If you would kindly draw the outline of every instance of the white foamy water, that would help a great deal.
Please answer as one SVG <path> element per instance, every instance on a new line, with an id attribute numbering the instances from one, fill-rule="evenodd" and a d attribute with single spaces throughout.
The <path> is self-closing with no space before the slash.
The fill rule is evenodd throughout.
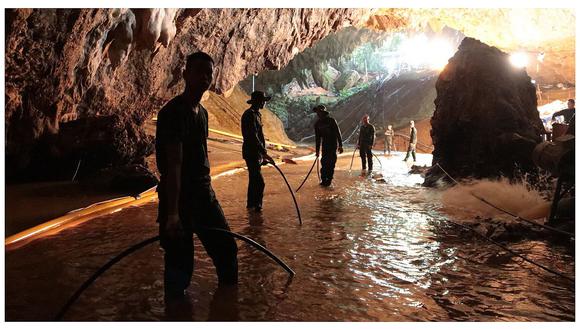
<path id="1" fill-rule="evenodd" d="M 475 196 L 479 197 L 496 206 L 522 217 L 532 219 L 540 219 L 546 217 L 549 209 L 549 202 L 543 199 L 539 191 L 532 189 L 525 182 L 511 183 L 504 178 L 500 180 L 474 180 L 451 187 L 442 192 L 440 196 L 443 211 L 459 218 L 459 219 L 472 220 L 477 216 L 485 218 L 501 218 L 507 221 L 512 220 L 512 217 L 486 204 Z"/>

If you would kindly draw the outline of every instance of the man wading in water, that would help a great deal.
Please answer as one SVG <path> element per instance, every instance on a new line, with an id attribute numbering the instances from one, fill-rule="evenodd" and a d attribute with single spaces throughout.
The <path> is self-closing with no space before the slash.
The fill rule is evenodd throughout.
<path id="1" fill-rule="evenodd" d="M 229 230 L 224 214 L 212 188 L 207 148 L 208 124 L 208 114 L 206 109 L 199 103 L 203 94 L 211 85 L 213 78 L 213 60 L 207 53 L 197 52 L 188 56 L 183 74 L 185 91 L 171 100 L 158 113 L 156 136 L 156 158 L 158 169 L 161 174 L 158 190 L 159 202 L 158 217 L 161 245 L 165 252 L 164 260 L 165 264 L 164 280 L 166 300 L 185 297 L 185 289 L 189 286 L 193 272 L 193 232 L 195 232 L 215 265 L 220 287 L 224 285 L 235 285 L 238 281 L 237 247 L 233 238 L 218 232 L 205 231 L 199 227 L 219 228 Z"/>
<path id="2" fill-rule="evenodd" d="M 330 186 L 333 179 L 334 170 L 337 159 L 337 147 L 339 154 L 343 152 L 341 133 L 339 128 L 335 119 L 329 116 L 329 114 L 324 105 L 319 105 L 313 108 L 313 111 L 317 113 L 318 119 L 315 124 L 316 156 L 320 156 L 320 148 L 322 143 L 321 174 L 321 186 Z"/>
<path id="3" fill-rule="evenodd" d="M 366 170 L 366 166 L 368 161 L 368 174 L 371 174 L 373 169 L 373 159 L 372 148 L 374 144 L 375 136 L 375 129 L 373 125 L 369 121 L 369 114 L 363 116 L 362 121 L 362 125 L 360 129 L 359 134 L 357 145 L 359 149 L 362 164 L 362 168 L 363 174 Z"/>
<path id="4" fill-rule="evenodd" d="M 260 212 L 262 208 L 263 193 L 265 186 L 264 180 L 261 171 L 261 166 L 267 162 L 273 162 L 273 159 L 267 154 L 265 140 L 263 133 L 261 116 L 260 111 L 271 98 L 266 96 L 260 91 L 254 91 L 251 95 L 251 99 L 246 102 L 252 106 L 243 113 L 241 120 L 241 127 L 243 138 L 242 154 L 247 165 L 249 177 L 247 196 L 247 209 Z"/>
<path id="5" fill-rule="evenodd" d="M 391 151 L 393 148 L 393 144 L 394 130 L 392 129 L 392 125 L 388 125 L 387 129 L 385 131 L 384 136 L 385 134 L 384 149 L 384 154 L 386 155 L 388 150 L 388 154 L 391 155 Z"/>
<path id="6" fill-rule="evenodd" d="M 403 161 L 407 161 L 410 156 L 411 154 L 414 162 L 416 162 L 416 155 L 417 135 L 417 130 L 414 125 L 414 121 L 412 119 L 410 122 L 410 133 L 408 149 L 406 155 L 406 156 Z"/>

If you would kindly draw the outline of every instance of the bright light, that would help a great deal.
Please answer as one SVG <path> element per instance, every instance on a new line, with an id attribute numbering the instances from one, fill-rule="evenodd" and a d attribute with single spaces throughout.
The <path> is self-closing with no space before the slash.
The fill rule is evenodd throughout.
<path id="1" fill-rule="evenodd" d="M 523 68 L 527 66 L 528 62 L 528 58 L 527 54 L 522 52 L 517 52 L 519 53 L 514 53 L 510 55 L 510 61 L 512 65 L 518 68 Z"/>
<path id="2" fill-rule="evenodd" d="M 405 40 L 401 43 L 400 50 L 402 56 L 402 60 L 410 65 L 414 67 L 419 66 L 424 62 L 426 54 L 427 46 L 427 37 L 423 34 L 421 34 Z"/>
<path id="3" fill-rule="evenodd" d="M 454 50 L 450 43 L 443 39 L 433 39 L 429 40 L 424 34 L 422 34 L 403 40 L 399 49 L 401 56 L 401 61 L 412 67 L 427 67 L 438 70 L 442 70 L 448 62 L 449 58 L 453 56 Z"/>
<path id="4" fill-rule="evenodd" d="M 453 56 L 454 52 L 453 47 L 447 41 L 439 39 L 435 39 L 437 40 L 433 40 L 429 43 L 430 53 L 429 51 L 430 61 L 430 66 L 432 69 L 441 70 L 447 65 L 449 58 Z"/>

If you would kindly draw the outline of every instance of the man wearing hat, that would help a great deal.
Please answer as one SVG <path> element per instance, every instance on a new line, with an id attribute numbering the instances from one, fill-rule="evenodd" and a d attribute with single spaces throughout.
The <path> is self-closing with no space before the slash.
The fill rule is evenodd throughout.
<path id="1" fill-rule="evenodd" d="M 320 154 L 320 148 L 322 144 L 321 173 L 321 185 L 329 187 L 332 181 L 337 157 L 336 151 L 342 153 L 343 151 L 341 133 L 336 120 L 330 116 L 324 105 L 318 105 L 312 109 L 318 115 L 318 119 L 315 124 L 316 154 L 317 158 Z"/>
<path id="2" fill-rule="evenodd" d="M 246 102 L 252 106 L 243 113 L 241 121 L 241 126 L 243 138 L 242 154 L 247 166 L 249 175 L 249 179 L 247 195 L 247 208 L 253 210 L 260 212 L 262 208 L 263 193 L 265 185 L 261 171 L 261 165 L 274 160 L 267 154 L 265 139 L 263 133 L 261 116 L 260 111 L 271 98 L 260 91 L 254 91 L 251 95 L 251 99 Z"/>

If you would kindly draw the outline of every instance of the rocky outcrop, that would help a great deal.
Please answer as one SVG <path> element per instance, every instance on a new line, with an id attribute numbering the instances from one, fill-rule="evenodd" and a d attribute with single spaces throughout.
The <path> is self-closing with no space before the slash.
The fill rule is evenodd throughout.
<path id="1" fill-rule="evenodd" d="M 356 143 L 358 129 L 363 114 L 369 114 L 371 123 L 375 125 L 377 132 L 384 132 L 385 125 L 392 125 L 395 130 L 405 128 L 405 134 L 409 135 L 407 128 L 410 120 L 418 121 L 430 118 L 434 110 L 433 101 L 435 97 L 435 83 L 438 72 L 430 71 L 424 71 L 419 73 L 409 72 L 403 73 L 398 76 L 386 77 L 372 83 L 369 87 L 328 108 L 338 121 L 345 143 Z M 402 142 L 397 138 L 396 144 L 401 148 Z M 420 142 L 427 143 L 426 139 Z"/>
<path id="2" fill-rule="evenodd" d="M 334 83 L 340 75 L 340 59 L 349 55 L 358 47 L 366 43 L 378 43 L 386 38 L 384 34 L 372 30 L 349 27 L 329 35 L 319 42 L 295 56 L 284 68 L 274 71 L 264 71 L 259 73 L 255 78 L 255 88 L 261 90 L 266 90 L 271 89 L 270 93 L 276 93 L 281 92 L 281 87 L 289 83 L 294 79 L 302 86 L 306 86 L 311 75 L 317 85 L 330 91 L 334 91 Z M 251 77 L 239 83 L 247 92 L 251 92 L 252 81 Z"/>
<path id="3" fill-rule="evenodd" d="M 332 32 L 349 25 L 361 25 L 367 20 L 370 10 L 343 9 L 64 9 L 18 9 L 6 11 L 5 106 L 7 176 L 35 167 L 33 154 L 39 147 L 59 138 L 63 123 L 79 120 L 91 121 L 101 117 L 115 115 L 134 130 L 136 134 L 128 134 L 130 148 L 109 151 L 130 163 L 141 162 L 144 149 L 132 152 L 140 142 L 144 123 L 167 101 L 182 89 L 181 72 L 185 55 L 197 50 L 207 51 L 215 60 L 215 82 L 212 88 L 215 92 L 225 93 L 233 88 L 237 82 L 254 72 L 283 67 L 297 54 Z M 112 128 L 104 126 L 99 134 L 114 135 Z M 89 125 L 87 130 L 96 130 L 96 126 Z"/>
<path id="4" fill-rule="evenodd" d="M 493 178 L 501 176 L 512 177 L 519 172 L 533 172 L 535 167 L 532 161 L 532 150 L 540 140 L 540 134 L 543 128 L 537 109 L 535 89 L 525 69 L 518 69 L 510 64 L 508 54 L 471 38 L 465 38 L 461 44 L 458 51 L 440 74 L 436 84 L 437 96 L 435 100 L 435 111 L 431 120 L 432 129 L 431 134 L 434 146 L 433 164 L 439 163 L 444 169 L 457 179 L 469 177 L 482 178 Z M 434 166 L 426 175 L 425 185 L 434 185 L 437 180 L 446 177 L 438 167 Z"/>
<path id="5" fill-rule="evenodd" d="M 340 77 L 335 81 L 334 86 L 338 91 L 348 90 L 349 89 L 355 86 L 357 83 L 361 78 L 360 74 L 357 71 L 353 70 L 348 70 L 340 75 Z"/>

